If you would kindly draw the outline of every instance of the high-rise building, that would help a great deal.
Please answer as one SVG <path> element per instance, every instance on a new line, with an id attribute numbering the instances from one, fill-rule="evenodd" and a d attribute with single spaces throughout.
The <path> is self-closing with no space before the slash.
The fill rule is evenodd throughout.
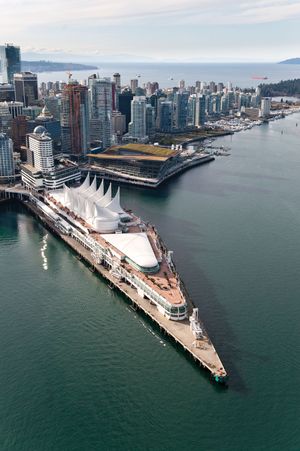
<path id="1" fill-rule="evenodd" d="M 221 112 L 224 114 L 228 113 L 229 109 L 229 99 L 228 94 L 226 94 L 222 96 L 221 101 Z"/>
<path id="2" fill-rule="evenodd" d="M 214 81 L 211 81 L 209 84 L 209 89 L 211 93 L 217 92 L 216 91 L 216 85 Z"/>
<path id="3" fill-rule="evenodd" d="M 146 97 L 134 97 L 131 103 L 131 121 L 129 124 L 128 130 L 129 136 L 138 140 L 144 140 L 146 137 Z"/>
<path id="4" fill-rule="evenodd" d="M 198 126 L 203 126 L 206 120 L 206 100 L 205 95 L 199 95 L 197 99 L 196 105 L 195 118 L 195 125 Z"/>
<path id="5" fill-rule="evenodd" d="M 90 112 L 91 126 L 91 142 L 96 142 L 100 141 L 103 149 L 111 146 L 112 132 L 112 107 L 113 103 L 112 94 L 112 83 L 110 78 L 97 78 L 96 75 L 89 77 Z"/>
<path id="6" fill-rule="evenodd" d="M 0 102 L 7 101 L 7 102 L 16 100 L 15 99 L 15 90 L 13 84 L 0 83 Z"/>
<path id="7" fill-rule="evenodd" d="M 19 116 L 14 117 L 12 121 L 12 138 L 14 146 L 15 151 L 21 152 L 21 158 L 22 160 L 22 154 L 24 162 L 26 159 L 22 152 L 22 146 L 25 146 L 26 142 L 26 134 L 28 133 L 27 128 L 27 120 L 26 116 L 22 115 L 17 115 Z"/>
<path id="8" fill-rule="evenodd" d="M 171 101 L 163 100 L 159 100 L 158 104 L 157 113 L 157 128 L 162 132 L 166 133 L 170 133 L 173 129 L 173 104 Z"/>
<path id="9" fill-rule="evenodd" d="M 28 188 L 37 190 L 50 189 L 56 189 L 60 188 L 65 184 L 80 180 L 81 175 L 77 165 L 66 160 L 62 161 L 60 160 L 59 164 L 55 164 L 53 152 L 53 143 L 50 135 L 43 126 L 39 126 L 34 129 L 33 133 L 27 134 L 27 163 L 21 166 L 21 175 L 22 181 Z"/>
<path id="10" fill-rule="evenodd" d="M 88 96 L 88 88 L 79 84 L 78 82 L 71 80 L 65 86 L 62 94 L 61 113 L 62 148 L 62 151 L 77 157 L 85 156 L 89 149 L 89 119 Z"/>
<path id="11" fill-rule="evenodd" d="M 15 171 L 13 155 L 13 141 L 4 133 L 0 133 L 0 183 L 5 183 L 12 179 L 15 175 Z"/>
<path id="12" fill-rule="evenodd" d="M 232 91 L 233 85 L 232 87 L 232 82 L 230 81 L 227 82 L 227 87 L 228 91 Z"/>
<path id="13" fill-rule="evenodd" d="M 221 82 L 220 81 L 217 85 L 217 92 L 221 92 L 219 93 L 223 92 L 224 86 L 225 85 Z"/>
<path id="14" fill-rule="evenodd" d="M 190 126 L 194 126 L 196 121 L 196 106 L 198 98 L 199 97 L 195 94 L 192 94 L 189 98 L 188 105 L 187 124 Z"/>
<path id="15" fill-rule="evenodd" d="M 61 96 L 49 96 L 51 97 L 46 97 L 42 100 L 44 100 L 45 105 L 55 119 L 60 120 L 61 116 Z"/>
<path id="16" fill-rule="evenodd" d="M 179 130 L 183 130 L 187 127 L 188 105 L 189 96 L 189 92 L 185 91 L 183 92 L 178 92 L 174 94 L 174 101 L 173 99 L 174 107 L 174 124 L 175 128 Z"/>
<path id="17" fill-rule="evenodd" d="M 112 90 L 113 102 L 113 110 L 119 111 L 119 96 L 121 92 L 121 75 L 118 73 L 114 73 L 113 76 Z"/>
<path id="18" fill-rule="evenodd" d="M 121 77 L 119 73 L 114 73 L 113 76 L 113 80 L 116 86 L 116 90 L 120 92 L 121 90 Z"/>
<path id="19" fill-rule="evenodd" d="M 14 74 L 14 78 L 15 94 L 16 101 L 23 102 L 26 107 L 36 104 L 38 100 L 38 86 L 37 75 L 30 72 L 23 72 Z"/>
<path id="20" fill-rule="evenodd" d="M 150 104 L 146 104 L 146 134 L 150 139 L 154 136 L 155 132 L 155 119 L 156 121 L 155 112 L 155 108 Z"/>
<path id="21" fill-rule="evenodd" d="M 268 98 L 266 97 L 261 99 L 261 115 L 262 117 L 266 117 L 270 115 L 271 107 L 271 98 Z"/>
<path id="22" fill-rule="evenodd" d="M 52 139 L 43 126 L 39 126 L 35 128 L 34 132 L 27 135 L 27 145 L 28 149 L 32 152 L 33 158 L 33 165 L 38 171 L 45 172 L 49 172 L 54 170 L 53 146 Z"/>
<path id="23" fill-rule="evenodd" d="M 13 75 L 20 72 L 21 70 L 20 51 L 20 47 L 15 46 L 11 44 L 6 44 L 1 46 L 0 47 L 0 72 L 2 75 L 2 83 L 6 83 L 13 84 Z"/>
<path id="24" fill-rule="evenodd" d="M 50 135 L 53 141 L 53 145 L 55 150 L 60 151 L 61 132 L 61 128 L 60 121 L 54 118 L 50 111 L 48 109 L 45 105 L 40 114 L 33 120 L 27 120 L 27 133 L 32 133 L 37 126 L 42 125 Z"/>
<path id="25" fill-rule="evenodd" d="M 23 102 L 11 101 L 13 102 L 7 102 L 8 107 L 10 112 L 12 116 L 12 118 L 14 118 L 20 115 L 23 115 Z"/>
<path id="26" fill-rule="evenodd" d="M 0 131 L 1 133 L 5 133 L 10 139 L 12 136 L 12 115 L 10 111 L 9 112 L 9 107 L 7 102 L 1 102 L 0 105 Z"/>
<path id="27" fill-rule="evenodd" d="M 201 92 L 205 91 L 207 84 L 205 81 L 201 81 L 200 84 L 200 90 Z"/>
<path id="28" fill-rule="evenodd" d="M 112 132 L 114 135 L 121 136 L 126 132 L 126 119 L 125 115 L 124 115 L 118 111 L 114 111 L 112 114 Z"/>
<path id="29" fill-rule="evenodd" d="M 124 89 L 120 95 L 119 96 L 119 111 L 126 116 L 126 133 L 128 130 L 128 125 L 131 120 L 131 102 L 133 99 L 133 95 L 130 89 Z"/>
<path id="30" fill-rule="evenodd" d="M 133 94 L 135 94 L 136 90 L 136 89 L 138 86 L 138 79 L 132 79 L 130 82 L 130 87 Z"/>

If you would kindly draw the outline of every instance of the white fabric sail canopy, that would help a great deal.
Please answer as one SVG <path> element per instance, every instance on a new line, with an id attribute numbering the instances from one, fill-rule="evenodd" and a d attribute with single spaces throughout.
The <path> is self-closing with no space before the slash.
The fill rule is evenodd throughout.
<path id="1" fill-rule="evenodd" d="M 58 202 L 83 219 L 95 230 L 102 233 L 106 233 L 113 232 L 118 229 L 120 218 L 126 214 L 120 205 L 120 193 L 119 188 L 114 198 L 112 198 L 112 187 L 110 183 L 106 192 L 104 194 L 104 181 L 102 180 L 98 189 L 96 175 L 91 184 L 89 172 L 86 178 L 80 187 L 76 188 L 68 188 L 65 184 L 62 190 L 57 190 L 51 194 Z"/>
<path id="2" fill-rule="evenodd" d="M 146 233 L 125 233 L 123 234 L 109 234 L 103 235 L 104 239 L 111 244 L 122 253 L 133 263 L 140 269 L 142 269 L 150 271 L 157 268 L 158 262 Z"/>

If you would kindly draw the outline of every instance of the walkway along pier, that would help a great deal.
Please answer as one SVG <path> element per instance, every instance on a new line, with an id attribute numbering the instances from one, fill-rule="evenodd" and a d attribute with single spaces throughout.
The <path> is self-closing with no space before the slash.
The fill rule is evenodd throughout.
<path id="1" fill-rule="evenodd" d="M 189 317 L 179 321 L 168 319 L 159 309 L 156 297 L 157 293 L 141 279 L 137 278 L 135 272 L 126 269 L 128 265 L 123 265 L 122 268 L 116 266 L 115 258 L 109 251 L 105 252 L 101 245 L 90 236 L 84 234 L 64 219 L 58 216 L 53 209 L 27 192 L 22 191 L 22 198 L 19 192 L 14 196 L 10 192 L 9 197 L 15 197 L 52 232 L 63 240 L 76 253 L 78 257 L 86 262 L 94 273 L 96 272 L 109 282 L 109 285 L 117 289 L 130 300 L 136 309 L 140 310 L 158 326 L 160 330 L 171 338 L 183 348 L 192 358 L 198 364 L 208 370 L 213 381 L 220 383 L 225 383 L 229 377 L 203 325 L 198 316 L 198 311 L 186 294 L 181 282 L 181 287 L 187 303 L 187 312 Z"/>

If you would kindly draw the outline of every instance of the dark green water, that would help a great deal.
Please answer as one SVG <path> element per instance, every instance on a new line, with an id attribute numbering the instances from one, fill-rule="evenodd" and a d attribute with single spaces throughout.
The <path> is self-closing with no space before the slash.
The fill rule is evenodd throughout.
<path id="1" fill-rule="evenodd" d="M 232 156 L 219 158 L 211 164 L 190 170 L 156 191 L 123 189 L 123 203 L 156 224 L 169 247 L 174 250 L 177 265 L 191 295 L 200 308 L 202 317 L 231 377 L 228 390 L 210 384 L 208 377 L 142 318 L 132 312 L 121 297 L 87 269 L 60 241 L 46 232 L 43 227 L 17 206 L 0 206 L 0 309 L 0 449 L 34 451 L 79 450 L 199 450 L 203 451 L 300 450 L 300 375 L 300 277 L 300 148 L 299 144 L 300 132 L 300 115 L 294 116 L 223 139 L 219 142 L 232 147 Z M 43 266 L 41 250 L 46 240 L 47 266 Z"/>

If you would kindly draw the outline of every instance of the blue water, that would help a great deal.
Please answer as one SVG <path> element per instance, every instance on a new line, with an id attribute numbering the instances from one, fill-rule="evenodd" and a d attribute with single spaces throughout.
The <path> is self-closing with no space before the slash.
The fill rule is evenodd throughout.
<path id="1" fill-rule="evenodd" d="M 111 77 L 116 72 L 120 72 L 122 86 L 130 83 L 130 80 L 135 78 L 139 75 L 139 85 L 141 86 L 149 81 L 157 81 L 162 88 L 177 86 L 180 80 L 184 79 L 187 85 L 194 85 L 197 80 L 209 82 L 211 81 L 227 83 L 229 81 L 233 82 L 233 86 L 238 86 L 242 88 L 255 87 L 264 82 L 276 82 L 287 79 L 300 78 L 300 65 L 285 65 L 270 63 L 214 63 L 194 63 L 174 64 L 150 63 L 104 63 L 99 63 L 99 67 L 98 71 L 73 71 L 73 78 L 79 80 L 86 80 L 91 73 L 98 72 L 100 76 Z M 62 80 L 67 81 L 67 76 L 66 72 L 52 72 L 38 74 L 39 82 Z M 253 80 L 251 76 L 259 76 L 268 77 L 268 80 Z"/>

